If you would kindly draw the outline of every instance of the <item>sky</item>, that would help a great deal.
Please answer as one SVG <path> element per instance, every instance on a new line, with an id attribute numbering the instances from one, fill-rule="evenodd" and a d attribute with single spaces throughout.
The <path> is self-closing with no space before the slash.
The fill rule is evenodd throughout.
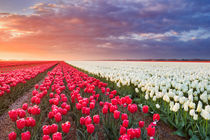
<path id="1" fill-rule="evenodd" d="M 210 59 L 210 0 L 0 0 L 0 59 L 37 60 L 101 60 L 124 59 Z"/>

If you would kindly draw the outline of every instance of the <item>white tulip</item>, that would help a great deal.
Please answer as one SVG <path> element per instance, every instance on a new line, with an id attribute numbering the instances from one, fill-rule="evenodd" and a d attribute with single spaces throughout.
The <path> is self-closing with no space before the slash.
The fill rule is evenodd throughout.
<path id="1" fill-rule="evenodd" d="M 194 114 L 193 117 L 194 120 L 198 120 L 198 115 L 196 114 Z"/>
<path id="2" fill-rule="evenodd" d="M 207 111 L 203 109 L 202 108 L 201 115 L 205 120 L 209 120 L 210 118 L 210 113 Z"/>
<path id="3" fill-rule="evenodd" d="M 180 104 L 179 103 L 175 103 L 175 105 L 173 107 L 172 111 L 177 112 L 180 108 Z"/>
<path id="4" fill-rule="evenodd" d="M 139 89 L 137 88 L 135 88 L 135 92 L 138 93 L 139 93 Z"/>
<path id="5" fill-rule="evenodd" d="M 160 106 L 159 104 L 158 104 L 156 104 L 156 108 L 158 108 L 159 110 Z"/>
<path id="6" fill-rule="evenodd" d="M 195 112 L 195 110 L 193 109 L 190 110 L 190 115 L 193 116 L 194 116 Z"/>

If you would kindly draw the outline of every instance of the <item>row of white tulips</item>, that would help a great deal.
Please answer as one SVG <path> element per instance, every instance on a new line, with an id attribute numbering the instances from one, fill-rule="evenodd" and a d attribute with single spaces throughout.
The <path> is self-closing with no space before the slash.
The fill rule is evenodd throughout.
<path id="1" fill-rule="evenodd" d="M 111 61 L 70 61 L 69 63 L 75 66 L 83 69 L 89 72 L 106 78 L 113 82 L 117 83 L 117 86 L 128 85 L 132 84 L 136 86 L 135 90 L 137 94 L 141 91 L 143 92 L 146 100 L 151 99 L 155 102 L 158 99 L 162 99 L 170 104 L 170 111 L 177 112 L 184 109 L 184 111 L 189 112 L 190 116 L 192 116 L 194 120 L 197 120 L 200 116 L 206 120 L 210 120 L 210 63 L 197 63 L 175 62 L 133 62 Z M 156 104 L 156 108 L 160 108 L 160 104 Z"/>

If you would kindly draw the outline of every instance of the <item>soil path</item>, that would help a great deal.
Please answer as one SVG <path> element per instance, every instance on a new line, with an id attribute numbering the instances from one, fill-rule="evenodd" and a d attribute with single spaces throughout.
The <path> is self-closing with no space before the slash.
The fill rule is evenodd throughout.
<path id="1" fill-rule="evenodd" d="M 30 100 L 32 96 L 32 92 L 34 89 L 34 87 L 29 90 L 30 91 L 25 92 L 23 96 L 19 98 L 11 105 L 10 106 L 6 112 L 2 115 L 0 117 L 0 140 L 8 140 L 8 134 L 13 131 L 14 131 L 15 122 L 12 122 L 10 118 L 9 119 L 8 111 L 14 109 L 20 108 L 21 107 L 23 103 L 28 103 L 29 105 L 30 101 Z M 37 83 L 38 84 L 40 85 L 44 80 L 46 76 L 43 79 Z"/>

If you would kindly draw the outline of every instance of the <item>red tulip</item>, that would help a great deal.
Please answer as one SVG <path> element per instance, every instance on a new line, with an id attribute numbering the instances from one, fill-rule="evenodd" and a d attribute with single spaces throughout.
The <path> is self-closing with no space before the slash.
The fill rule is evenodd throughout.
<path id="1" fill-rule="evenodd" d="M 160 119 L 160 118 L 159 114 L 154 114 L 153 117 L 153 121 L 159 121 Z"/>
<path id="2" fill-rule="evenodd" d="M 123 120 L 122 127 L 123 125 L 126 129 L 127 128 L 129 124 L 129 120 Z"/>
<path id="3" fill-rule="evenodd" d="M 39 85 L 37 83 L 35 86 L 35 89 L 38 89 L 39 87 Z"/>
<path id="4" fill-rule="evenodd" d="M 87 132 L 91 134 L 92 133 L 94 132 L 95 126 L 92 124 L 88 124 L 87 127 Z"/>
<path id="5" fill-rule="evenodd" d="M 111 99 L 111 103 L 114 105 L 117 105 L 118 101 L 117 103 L 117 99 L 113 98 L 115 99 Z"/>
<path id="6" fill-rule="evenodd" d="M 8 134 L 8 136 L 9 140 L 16 140 L 17 134 L 14 132 L 12 132 Z"/>
<path id="7" fill-rule="evenodd" d="M 18 109 L 18 115 L 20 118 L 24 118 L 26 116 L 26 112 L 22 109 Z"/>
<path id="8" fill-rule="evenodd" d="M 89 104 L 91 110 L 95 108 L 95 103 L 94 102 L 90 102 L 90 106 Z"/>
<path id="9" fill-rule="evenodd" d="M 155 135 L 155 127 L 148 127 L 147 130 L 147 135 L 150 137 L 154 137 Z"/>
<path id="10" fill-rule="evenodd" d="M 120 135 L 122 135 L 126 133 L 126 128 L 124 126 L 120 126 Z"/>
<path id="11" fill-rule="evenodd" d="M 60 122 L 62 120 L 62 116 L 61 113 L 58 112 L 54 117 L 56 122 Z"/>
<path id="12" fill-rule="evenodd" d="M 143 113 L 148 113 L 149 107 L 146 105 L 144 105 L 142 109 Z"/>
<path id="13" fill-rule="evenodd" d="M 132 113 L 135 113 L 138 109 L 136 104 L 129 104 L 128 107 L 128 111 Z"/>
<path id="14" fill-rule="evenodd" d="M 93 118 L 93 120 L 95 124 L 99 124 L 100 120 L 100 116 L 98 115 L 94 115 Z"/>
<path id="15" fill-rule="evenodd" d="M 27 132 L 21 133 L 21 139 L 24 140 L 30 140 L 31 136 L 30 132 L 28 130 Z"/>
<path id="16" fill-rule="evenodd" d="M 105 104 L 101 101 L 100 100 L 99 104 L 101 107 Z"/>
<path id="17" fill-rule="evenodd" d="M 106 106 L 104 106 L 102 110 L 103 115 L 104 114 L 107 114 L 108 112 L 108 107 Z"/>
<path id="18" fill-rule="evenodd" d="M 34 127 L 36 124 L 36 122 L 34 118 L 32 117 L 27 117 L 25 121 L 26 121 L 25 124 L 25 126 L 30 127 Z"/>
<path id="19" fill-rule="evenodd" d="M 82 106 L 80 103 L 76 103 L 76 108 L 77 110 L 81 110 Z"/>
<path id="20" fill-rule="evenodd" d="M 53 137 L 53 140 L 62 140 L 62 133 L 58 132 L 54 133 L 52 137 Z"/>
<path id="21" fill-rule="evenodd" d="M 90 108 L 88 107 L 85 108 L 85 113 L 86 115 L 90 115 Z"/>
<path id="22" fill-rule="evenodd" d="M 114 112 L 114 117 L 115 119 L 119 119 L 120 117 L 120 111 L 116 110 Z"/>
<path id="23" fill-rule="evenodd" d="M 51 140 L 50 136 L 48 135 L 43 135 L 42 140 Z"/>
<path id="24" fill-rule="evenodd" d="M 57 124 L 53 124 L 50 126 L 51 130 L 50 128 L 51 133 L 56 133 L 58 129 L 58 125 Z"/>
<path id="25" fill-rule="evenodd" d="M 132 103 L 132 99 L 128 96 L 125 96 L 126 102 L 127 104 L 131 104 Z"/>
<path id="26" fill-rule="evenodd" d="M 49 112 L 48 115 L 49 120 L 50 119 L 54 117 L 54 113 L 53 112 Z"/>
<path id="27" fill-rule="evenodd" d="M 89 116 L 88 115 L 85 119 L 85 123 L 86 127 L 87 125 L 92 123 L 92 118 Z"/>
<path id="28" fill-rule="evenodd" d="M 23 111 L 24 110 L 27 110 L 28 106 L 27 102 L 26 104 L 25 102 L 22 106 Z"/>
<path id="29" fill-rule="evenodd" d="M 70 122 L 68 121 L 64 123 L 62 123 L 62 130 L 64 133 L 68 133 L 71 126 Z"/>
<path id="30" fill-rule="evenodd" d="M 130 140 L 130 136 L 126 134 L 124 134 L 120 136 L 119 140 Z"/>
<path id="31" fill-rule="evenodd" d="M 15 110 L 10 110 L 8 113 L 10 118 L 12 121 L 16 121 L 18 116 L 17 111 Z"/>
<path id="32" fill-rule="evenodd" d="M 117 111 L 117 105 L 112 105 L 111 103 L 110 108 L 110 112 L 112 112 L 113 113 L 116 109 Z"/>
<path id="33" fill-rule="evenodd" d="M 17 119 L 16 124 L 18 129 L 23 129 L 25 126 L 25 119 L 23 118 L 18 120 Z"/>
<path id="34" fill-rule="evenodd" d="M 142 128 L 144 127 L 144 121 L 139 121 L 139 127 Z"/>
<path id="35" fill-rule="evenodd" d="M 128 119 L 128 115 L 125 113 L 124 112 L 121 116 L 122 121 L 123 120 L 127 120 Z"/>
<path id="36" fill-rule="evenodd" d="M 42 128 L 44 136 L 45 135 L 49 135 L 51 132 L 51 127 L 47 125 L 44 125 Z"/>
<path id="37" fill-rule="evenodd" d="M 67 110 L 68 112 L 70 109 L 70 105 L 67 104 L 65 107 Z"/>
<path id="38" fill-rule="evenodd" d="M 141 129 L 140 128 L 136 128 L 135 130 L 134 128 L 135 133 L 135 137 L 138 138 L 140 138 L 141 134 Z"/>
<path id="39" fill-rule="evenodd" d="M 83 125 L 85 124 L 85 119 L 86 118 L 82 117 L 80 119 L 80 124 Z"/>
<path id="40" fill-rule="evenodd" d="M 131 128 L 127 130 L 127 133 L 130 137 L 132 140 L 135 136 L 135 132 L 133 128 Z"/>

